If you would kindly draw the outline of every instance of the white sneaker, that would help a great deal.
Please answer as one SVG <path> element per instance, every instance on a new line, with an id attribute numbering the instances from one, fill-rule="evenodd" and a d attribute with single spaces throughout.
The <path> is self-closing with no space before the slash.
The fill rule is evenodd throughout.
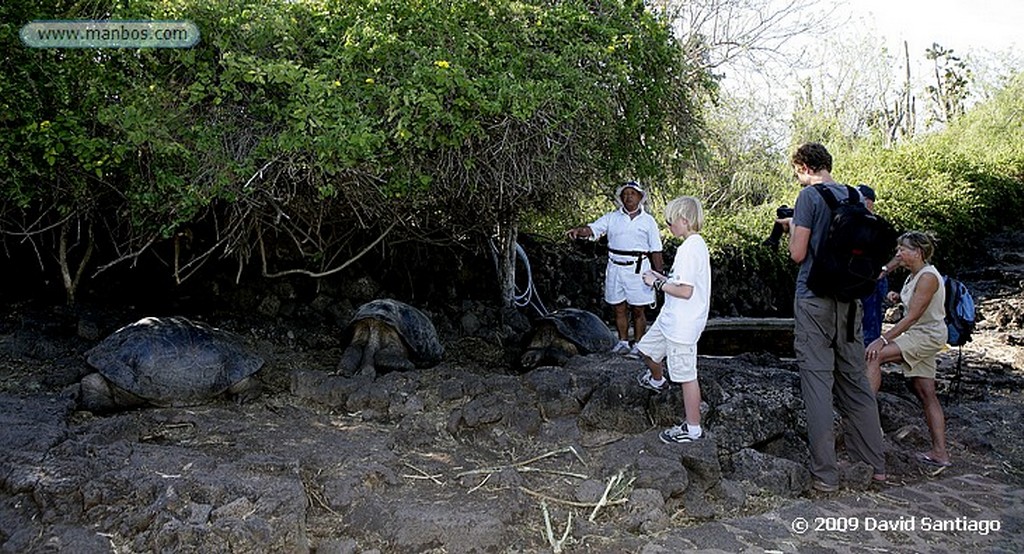
<path id="1" fill-rule="evenodd" d="M 646 370 L 646 371 L 639 373 L 636 378 L 639 385 L 644 388 L 658 392 L 662 392 L 669 389 L 670 385 L 667 379 L 663 379 L 661 384 L 654 384 L 650 370 Z"/>
<path id="2" fill-rule="evenodd" d="M 630 346 L 628 341 L 619 341 L 611 350 L 612 353 L 622 355 L 627 354 L 630 350 Z"/>
<path id="3" fill-rule="evenodd" d="M 637 346 L 635 344 L 625 356 L 626 358 L 639 360 L 642 356 Z"/>
<path id="4" fill-rule="evenodd" d="M 704 438 L 705 434 L 702 428 L 700 435 L 696 437 L 690 435 L 686 424 L 684 423 L 672 427 L 661 432 L 659 436 L 662 442 L 669 444 L 693 442 Z"/>

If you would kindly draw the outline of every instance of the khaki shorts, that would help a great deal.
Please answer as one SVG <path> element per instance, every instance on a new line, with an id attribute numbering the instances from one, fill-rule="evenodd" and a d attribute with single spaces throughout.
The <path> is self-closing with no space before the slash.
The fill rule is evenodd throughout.
<path id="1" fill-rule="evenodd" d="M 900 364 L 905 377 L 917 377 L 934 379 L 936 375 L 936 355 L 945 348 L 945 334 L 940 336 L 935 333 L 930 333 L 912 327 L 892 341 L 899 347 L 903 358 Z"/>
<path id="2" fill-rule="evenodd" d="M 697 348 L 695 344 L 684 344 L 667 339 L 656 322 L 645 334 L 637 344 L 638 350 L 657 362 L 664 362 L 668 379 L 675 383 L 686 383 L 697 379 Z"/>

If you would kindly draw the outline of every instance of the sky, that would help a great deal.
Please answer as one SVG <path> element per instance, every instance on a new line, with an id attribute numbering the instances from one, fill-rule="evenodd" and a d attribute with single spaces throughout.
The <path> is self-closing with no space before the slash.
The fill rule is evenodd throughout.
<path id="1" fill-rule="evenodd" d="M 799 76 L 820 72 L 822 60 L 840 60 L 868 44 L 872 49 L 886 46 L 894 78 L 901 79 L 905 70 L 903 41 L 907 41 L 913 79 L 917 81 L 933 71 L 934 62 L 928 60 L 924 52 L 935 43 L 952 50 L 959 59 L 968 61 L 976 77 L 986 82 L 996 82 L 998 77 L 1024 68 L 1024 0 L 807 0 L 801 2 L 809 12 L 831 10 L 826 26 L 798 36 L 778 49 L 784 56 L 771 60 L 757 59 L 752 67 L 743 60 L 723 68 L 726 87 L 751 88 L 745 81 L 752 78 L 756 87 L 761 73 L 767 73 L 776 82 L 759 85 L 772 87 L 768 94 L 778 94 L 777 85 L 796 81 L 787 78 L 787 73 Z M 795 0 L 768 0 L 769 11 L 783 9 Z M 837 46 L 837 41 L 845 50 L 821 57 Z M 795 18 L 806 21 L 807 17 L 800 15 Z"/>
<path id="2" fill-rule="evenodd" d="M 946 48 L 951 48 L 957 53 L 973 53 L 983 51 L 1003 51 L 1014 46 L 1024 47 L 1024 0 L 847 0 L 854 16 L 864 17 L 873 22 L 879 33 L 895 51 L 902 51 L 902 41 L 907 40 L 911 52 L 921 52 L 936 42 Z"/>
<path id="3" fill-rule="evenodd" d="M 927 60 L 925 50 L 937 43 L 969 63 L 975 82 L 968 104 L 983 98 L 1024 66 L 1024 0 L 818 0 L 812 8 L 832 8 L 828 28 L 821 28 L 797 37 L 780 50 L 782 56 L 751 67 L 739 63 L 722 67 L 723 87 L 739 98 L 748 99 L 754 109 L 743 113 L 754 128 L 763 130 L 783 144 L 788 138 L 794 98 L 803 91 L 803 79 L 830 73 L 843 80 L 847 74 L 866 78 L 868 83 L 874 75 L 884 79 L 885 68 L 880 75 L 871 73 L 877 66 L 871 62 L 876 61 L 891 72 L 890 83 L 876 85 L 873 91 L 881 91 L 887 100 L 900 89 L 905 75 L 903 40 L 908 41 L 912 91 L 921 100 L 919 117 L 925 118 L 924 88 L 934 77 L 934 62 Z M 830 64 L 834 61 L 851 60 L 850 55 L 876 56 L 884 43 L 889 59 L 856 60 L 852 73 Z M 776 7 L 789 5 L 793 0 L 769 0 Z M 817 82 L 818 88 L 827 83 Z"/>

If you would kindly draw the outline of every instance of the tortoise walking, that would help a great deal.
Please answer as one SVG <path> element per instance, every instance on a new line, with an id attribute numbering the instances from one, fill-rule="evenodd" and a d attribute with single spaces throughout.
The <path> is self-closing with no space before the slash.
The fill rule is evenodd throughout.
<path id="1" fill-rule="evenodd" d="M 444 351 L 433 324 L 423 312 L 407 304 L 391 299 L 378 299 L 362 305 L 346 328 L 343 339 L 347 346 L 337 367 L 341 374 L 348 376 L 358 374 L 374 376 L 377 372 L 398 371 L 432 367 L 441 361 Z"/>
<path id="2" fill-rule="evenodd" d="M 574 355 L 608 351 L 615 343 L 616 339 L 606 324 L 597 316 L 590 312 L 574 308 L 564 308 L 551 313 L 536 322 L 530 336 L 526 350 L 520 358 L 520 364 L 525 369 L 530 369 L 544 362 L 562 366 Z"/>
<path id="3" fill-rule="evenodd" d="M 86 352 L 86 362 L 97 371 L 85 376 L 76 390 L 80 408 L 99 412 L 142 405 L 183 406 L 199 404 L 221 394 L 236 396 L 240 400 L 247 400 L 259 394 L 260 384 L 253 376 L 264 364 L 263 359 L 251 352 L 238 335 L 180 317 L 148 317 L 123 327 Z"/>

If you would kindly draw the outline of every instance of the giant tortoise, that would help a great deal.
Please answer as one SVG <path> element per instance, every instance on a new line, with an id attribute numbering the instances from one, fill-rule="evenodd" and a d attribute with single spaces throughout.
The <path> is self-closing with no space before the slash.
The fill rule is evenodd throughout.
<path id="1" fill-rule="evenodd" d="M 530 369 L 539 365 L 543 362 L 556 365 L 563 365 L 574 355 L 608 351 L 616 343 L 616 338 L 606 324 L 597 315 L 584 310 L 573 308 L 562 308 L 537 320 L 528 338 L 528 344 L 519 362 L 524 369 Z"/>
<path id="2" fill-rule="evenodd" d="M 234 397 L 241 401 L 250 399 L 259 393 L 259 383 L 253 376 L 264 364 L 263 359 L 251 352 L 238 335 L 181 317 L 148 317 L 121 328 L 85 353 L 87 363 L 97 372 L 85 376 L 76 390 L 80 408 L 100 412 L 143 405 L 172 406 L 196 405 L 222 394 Z"/>
<path id="3" fill-rule="evenodd" d="M 433 324 L 423 312 L 407 304 L 391 299 L 378 299 L 362 305 L 344 330 L 343 342 L 347 345 L 338 366 L 339 373 L 346 376 L 357 374 L 375 376 L 377 372 L 397 371 L 432 367 L 441 361 L 444 351 Z"/>

